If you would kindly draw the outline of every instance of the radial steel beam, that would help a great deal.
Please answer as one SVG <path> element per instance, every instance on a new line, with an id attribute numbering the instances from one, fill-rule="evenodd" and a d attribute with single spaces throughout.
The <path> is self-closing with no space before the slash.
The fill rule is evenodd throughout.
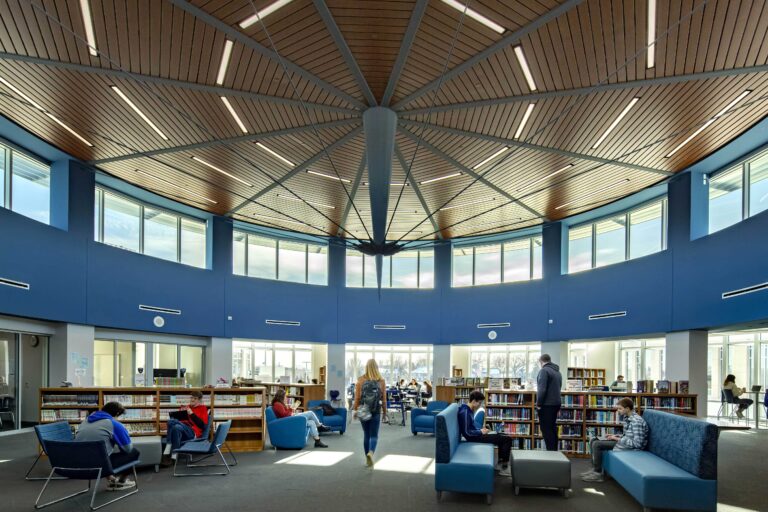
<path id="1" fill-rule="evenodd" d="M 373 233 L 373 240 L 375 244 L 383 244 L 386 240 L 386 236 L 392 165 L 395 137 L 397 126 L 397 117 L 393 110 L 383 107 L 373 107 L 363 112 L 363 122 L 365 133 L 368 168 L 368 185 Z"/>
<path id="2" fill-rule="evenodd" d="M 412 173 L 408 173 L 408 165 L 397 143 L 395 145 L 395 154 L 399 162 L 401 167 L 408 177 L 408 182 L 413 189 L 424 210 L 429 216 L 431 212 Z M 443 240 L 443 237 L 439 225 L 435 219 L 434 215 L 430 215 L 429 220 L 434 230 L 439 238 Z M 393 215 L 397 214 L 393 211 Z"/>
<path id="3" fill-rule="evenodd" d="M 507 199 L 517 204 L 536 217 L 548 221 L 546 217 L 516 198 L 470 168 L 462 164 L 428 142 L 404 128 L 399 128 L 400 133 L 417 143 L 420 141 L 420 145 L 447 162 L 454 167 L 482 183 Z"/>
<path id="4" fill-rule="evenodd" d="M 167 86 L 213 94 L 218 96 L 239 97 L 257 101 L 283 105 L 296 108 L 302 108 L 302 102 L 293 99 L 271 96 L 247 91 L 237 90 L 219 86 L 215 86 L 130 72 L 115 69 L 103 68 L 20 55 L 0 52 L 0 60 L 15 61 L 71 71 L 144 82 L 150 84 Z M 303 103 L 308 109 L 321 110 L 347 115 L 359 115 L 359 111 L 347 108 L 313 103 Z"/>
<path id="5" fill-rule="evenodd" d="M 220 145 L 227 145 L 281 136 L 308 131 L 327 129 L 356 124 L 360 124 L 360 119 L 348 119 L 346 120 L 340 120 L 314 125 L 308 125 L 261 133 L 250 134 L 239 136 L 219 139 L 197 143 L 136 153 L 103 159 L 90 161 L 89 164 L 93 165 L 97 165 L 128 160 L 149 156 L 155 156 L 205 148 Z"/>
<path id="6" fill-rule="evenodd" d="M 349 198 L 340 221 L 337 236 L 341 236 L 346 228 L 346 221 L 353 206 L 354 200 L 359 189 L 361 183 L 367 160 L 366 154 L 364 153 L 357 171 L 356 176 L 351 189 Z M 361 223 L 364 222 L 360 218 Z"/>
<path id="7" fill-rule="evenodd" d="M 339 147 L 353 139 L 363 131 L 363 127 L 357 127 L 343 137 L 334 142 L 315 154 L 307 160 L 297 166 L 283 176 L 261 190 L 239 205 L 227 212 L 226 215 L 230 216 L 254 201 L 278 187 L 297 174 L 303 171 Z"/>
<path id="8" fill-rule="evenodd" d="M 185 0 L 167 0 L 177 7 L 191 14 L 202 21 L 227 35 L 229 39 L 236 41 L 259 54 L 274 61 L 280 65 L 284 64 L 287 70 L 299 76 L 320 88 L 340 98 L 359 109 L 363 109 L 367 106 L 355 98 L 324 81 L 308 71 L 283 57 L 279 56 L 277 52 L 263 46 L 234 27 L 227 24 L 196 6 Z"/>
<path id="9" fill-rule="evenodd" d="M 406 62 L 417 31 L 427 7 L 429 0 L 417 0 L 416 4 L 413 11 L 396 60 L 390 75 L 382 100 L 382 106 L 389 106 L 397 84 Z"/>
<path id="10" fill-rule="evenodd" d="M 348 46 L 327 5 L 325 0 L 314 0 L 314 4 L 325 24 L 330 34 L 342 55 L 350 71 L 355 78 L 363 94 L 370 106 L 376 106 L 377 102 L 368 84 Z"/>
<path id="11" fill-rule="evenodd" d="M 474 56 L 453 68 L 442 77 L 439 77 L 403 99 L 393 106 L 394 110 L 399 110 L 404 106 L 434 89 L 442 82 L 446 82 L 454 78 L 495 53 L 509 46 L 519 42 L 523 38 L 583 2 L 585 0 L 567 0 L 557 7 L 546 13 L 527 25 L 513 32 Z"/>
<path id="12" fill-rule="evenodd" d="M 428 123 L 406 120 L 401 120 L 400 125 L 406 125 L 433 130 L 460 136 L 478 139 L 505 145 L 524 148 L 571 158 L 585 160 L 603 164 L 616 166 L 634 170 L 658 174 L 669 177 L 675 173 L 650 167 L 627 163 L 623 162 L 555 148 L 528 143 L 512 139 L 509 139 L 451 128 L 444 127 Z"/>

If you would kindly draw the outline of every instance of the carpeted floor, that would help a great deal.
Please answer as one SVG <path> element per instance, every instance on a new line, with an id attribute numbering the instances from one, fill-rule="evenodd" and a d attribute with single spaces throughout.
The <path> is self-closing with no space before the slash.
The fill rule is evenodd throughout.
<path id="1" fill-rule="evenodd" d="M 494 501 L 490 507 L 486 506 L 482 496 L 445 493 L 440 504 L 436 501 L 433 472 L 434 437 L 426 435 L 412 436 L 408 427 L 382 425 L 375 469 L 365 468 L 362 453 L 362 433 L 359 425 L 353 423 L 346 435 L 330 434 L 322 436 L 329 448 L 298 451 L 272 451 L 237 455 L 240 462 L 227 477 L 173 478 L 167 468 L 156 474 L 150 469 L 139 470 L 140 493 L 106 508 L 111 511 L 166 510 L 192 512 L 255 511 L 306 512 L 310 510 L 342 512 L 377 511 L 488 510 L 540 511 L 643 510 L 616 482 L 585 484 L 577 476 L 589 467 L 587 459 L 573 459 L 573 496 L 566 500 L 553 491 L 524 490 L 515 497 L 509 477 L 497 477 Z M 738 512 L 768 510 L 768 493 L 765 486 L 765 470 L 768 457 L 768 431 L 725 432 L 721 435 L 719 449 L 719 510 Z M 6 512 L 31 510 L 43 482 L 24 481 L 23 476 L 37 452 L 33 433 L 0 436 L 0 510 Z M 83 496 L 49 507 L 50 511 L 87 511 L 89 499 Z M 58 497 L 76 489 L 77 483 L 60 481 L 51 483 L 51 489 Z M 39 472 L 44 473 L 48 462 L 42 462 Z M 103 498 L 111 497 L 114 493 L 104 493 Z"/>

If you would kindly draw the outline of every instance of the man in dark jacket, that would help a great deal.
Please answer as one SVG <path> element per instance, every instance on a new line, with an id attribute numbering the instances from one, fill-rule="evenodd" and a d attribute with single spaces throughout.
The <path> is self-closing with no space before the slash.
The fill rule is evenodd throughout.
<path id="1" fill-rule="evenodd" d="M 538 414 L 541 432 L 548 451 L 558 451 L 557 417 L 561 404 L 561 393 L 562 377 L 559 371 L 559 366 L 551 362 L 551 356 L 543 353 L 538 360 L 541 368 L 537 378 L 537 392 L 536 407 Z"/>
<path id="2" fill-rule="evenodd" d="M 477 428 L 474 422 L 474 415 L 480 407 L 485 399 L 484 394 L 478 390 L 474 390 L 469 394 L 469 403 L 460 405 L 458 413 L 458 419 L 460 435 L 464 437 L 468 442 L 472 442 L 493 444 L 498 447 L 498 461 L 496 468 L 500 475 L 505 476 L 511 476 L 511 467 L 509 466 L 512 444 L 512 438 L 503 434 L 492 433 L 486 428 Z"/>

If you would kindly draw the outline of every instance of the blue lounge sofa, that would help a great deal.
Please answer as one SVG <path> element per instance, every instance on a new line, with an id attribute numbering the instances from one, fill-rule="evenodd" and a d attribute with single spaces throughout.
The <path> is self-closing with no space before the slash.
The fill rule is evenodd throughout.
<path id="1" fill-rule="evenodd" d="M 309 438 L 309 428 L 307 418 L 300 416 L 292 416 L 278 419 L 275 414 L 271 406 L 266 409 L 267 432 L 268 431 L 270 442 L 274 448 L 283 449 L 301 449 L 305 447 Z"/>
<path id="2" fill-rule="evenodd" d="M 336 431 L 343 435 L 346 430 L 347 422 L 347 408 L 334 408 L 337 414 L 325 416 L 321 407 L 321 404 L 326 404 L 331 407 L 331 402 L 328 400 L 312 400 L 307 403 L 308 409 L 314 411 L 321 423 L 323 424 L 331 429 L 331 431 Z"/>
<path id="3" fill-rule="evenodd" d="M 492 503 L 494 488 L 494 446 L 490 444 L 460 442 L 460 434 L 458 424 L 458 404 L 451 404 L 436 416 L 436 453 L 435 486 L 438 502 L 444 491 L 481 494 L 485 494 L 487 503 Z"/>
<path id="4" fill-rule="evenodd" d="M 604 471 L 612 477 L 643 506 L 646 511 L 654 508 L 715 511 L 717 507 L 717 447 L 718 431 L 716 426 L 698 419 L 649 409 L 644 411 L 643 416 L 650 428 L 647 451 L 613 451 L 605 453 L 603 463 Z"/>
<path id="5" fill-rule="evenodd" d="M 438 413 L 446 408 L 449 404 L 443 401 L 433 401 L 428 403 L 426 409 L 415 408 L 411 410 L 411 430 L 413 435 L 417 435 L 418 432 L 435 434 L 435 418 Z"/>

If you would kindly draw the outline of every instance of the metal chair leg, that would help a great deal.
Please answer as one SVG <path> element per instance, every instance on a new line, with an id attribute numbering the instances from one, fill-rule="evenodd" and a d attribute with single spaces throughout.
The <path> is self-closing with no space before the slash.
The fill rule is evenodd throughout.
<path id="1" fill-rule="evenodd" d="M 173 477 L 201 476 L 227 476 L 230 472 L 230 466 L 226 461 L 223 454 L 218 446 L 216 446 L 216 450 L 223 464 L 190 464 L 187 461 L 186 467 L 190 468 L 209 467 L 216 467 L 223 466 L 226 468 L 226 472 L 202 473 L 178 473 L 177 469 L 178 457 L 174 465 Z"/>
<path id="2" fill-rule="evenodd" d="M 136 484 L 135 488 L 131 491 L 111 500 L 97 506 L 94 506 L 98 485 L 101 479 L 97 480 L 96 484 L 94 487 L 90 504 L 90 508 L 92 511 L 97 510 L 108 505 L 132 495 L 138 493 L 139 487 L 137 475 L 135 465 L 133 468 L 134 480 Z M 101 469 L 99 472 L 99 478 L 101 473 Z"/>
<path id="3" fill-rule="evenodd" d="M 33 463 L 30 467 L 25 475 L 25 480 L 32 481 L 37 481 L 46 480 L 50 478 L 52 480 L 66 480 L 66 477 L 31 477 L 29 476 L 32 472 L 34 468 L 41 458 L 43 453 L 44 452 L 40 452 L 37 457 Z"/>
<path id="4" fill-rule="evenodd" d="M 83 490 L 58 499 L 41 504 L 39 503 L 43 495 L 51 481 L 54 473 L 57 468 L 52 468 L 51 472 L 39 494 L 36 501 L 34 505 L 35 509 L 41 509 L 46 507 L 66 500 L 73 497 L 89 492 L 90 488 L 90 479 L 88 482 L 88 487 Z"/>

